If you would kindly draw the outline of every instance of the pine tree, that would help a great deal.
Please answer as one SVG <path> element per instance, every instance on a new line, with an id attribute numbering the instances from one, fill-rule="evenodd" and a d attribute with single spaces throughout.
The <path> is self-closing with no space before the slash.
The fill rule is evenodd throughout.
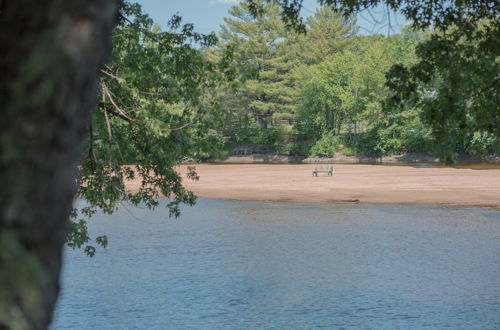
<path id="1" fill-rule="evenodd" d="M 280 17 L 280 7 L 270 4 L 266 5 L 263 15 L 256 18 L 251 15 L 247 4 L 243 3 L 231 8 L 229 12 L 232 18 L 225 18 L 225 23 L 220 34 L 222 46 L 233 45 L 237 72 L 250 78 L 240 85 L 236 93 L 228 93 L 232 99 L 225 102 L 231 105 L 233 111 L 244 113 L 258 122 L 261 130 L 276 125 L 278 119 L 291 118 L 293 96 L 292 89 L 292 82 L 289 74 L 294 65 L 291 49 L 288 37 L 291 32 L 287 31 L 283 22 Z"/>
<path id="2" fill-rule="evenodd" d="M 306 33 L 298 36 L 295 46 L 295 51 L 300 62 L 309 65 L 316 64 L 324 60 L 330 56 L 337 53 L 351 48 L 353 39 L 358 30 L 354 19 L 345 19 L 341 14 L 337 13 L 329 7 L 324 7 L 316 10 L 315 14 L 306 19 Z"/>

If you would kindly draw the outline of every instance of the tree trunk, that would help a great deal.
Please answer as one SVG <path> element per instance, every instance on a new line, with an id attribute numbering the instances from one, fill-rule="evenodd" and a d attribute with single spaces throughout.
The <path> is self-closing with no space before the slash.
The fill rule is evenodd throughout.
<path id="1" fill-rule="evenodd" d="M 257 120 L 261 131 L 263 131 L 267 129 L 267 123 L 265 119 L 264 119 L 262 115 L 257 115 Z"/>
<path id="2" fill-rule="evenodd" d="M 98 73 L 109 51 L 110 38 L 117 16 L 118 0 L 0 0 L 0 186 L 0 329 L 46 329 L 50 324 L 58 294 L 63 247 L 75 190 L 75 182 L 82 143 L 86 136 L 91 112 L 95 105 Z"/>

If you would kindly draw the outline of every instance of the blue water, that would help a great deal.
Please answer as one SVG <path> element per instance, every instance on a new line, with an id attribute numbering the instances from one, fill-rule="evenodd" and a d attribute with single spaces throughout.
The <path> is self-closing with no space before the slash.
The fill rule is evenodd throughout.
<path id="1" fill-rule="evenodd" d="M 228 201 L 201 199 L 194 208 L 185 208 L 180 219 L 168 219 L 164 208 L 150 211 L 125 205 L 113 216 L 96 215 L 88 225 L 94 234 L 107 234 L 111 243 L 108 248 L 99 250 L 94 258 L 88 258 L 80 251 L 67 250 L 63 277 L 63 292 L 52 329 L 312 329 L 500 329 L 500 211 L 475 208 L 450 208 L 433 206 L 300 204 Z"/>

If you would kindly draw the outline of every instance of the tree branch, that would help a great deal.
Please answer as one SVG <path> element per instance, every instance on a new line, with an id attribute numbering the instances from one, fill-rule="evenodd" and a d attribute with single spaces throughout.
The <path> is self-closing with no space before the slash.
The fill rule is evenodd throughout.
<path id="1" fill-rule="evenodd" d="M 477 92 L 469 96 L 469 98 L 472 98 L 477 96 L 483 93 L 489 89 L 493 87 L 500 81 L 500 77 L 497 77 L 497 78 L 493 80 L 493 82 L 484 88 Z"/>
<path id="2" fill-rule="evenodd" d="M 179 127 L 171 129 L 171 131 L 176 131 L 181 130 L 193 124 L 194 123 L 194 119 L 193 121 L 187 123 Z"/>
<path id="3" fill-rule="evenodd" d="M 103 95 L 107 95 L 110 101 L 117 111 L 116 115 L 121 118 L 129 122 L 133 121 L 132 120 L 115 102 L 107 86 L 101 78 L 101 84 L 103 92 Z M 110 110 L 105 107 L 106 112 Z M 105 102 L 105 98 L 103 97 L 103 101 L 104 104 Z"/>
<path id="4" fill-rule="evenodd" d="M 100 71 L 104 74 L 114 79 L 119 81 L 122 80 L 124 81 L 125 79 L 119 77 L 109 72 L 102 69 Z M 137 91 L 142 94 L 154 96 L 161 96 L 164 94 L 154 92 L 150 92 L 140 91 L 141 90 Z M 129 91 L 133 89 L 125 85 L 122 86 Z M 105 67 L 111 70 L 111 68 L 107 66 Z"/>

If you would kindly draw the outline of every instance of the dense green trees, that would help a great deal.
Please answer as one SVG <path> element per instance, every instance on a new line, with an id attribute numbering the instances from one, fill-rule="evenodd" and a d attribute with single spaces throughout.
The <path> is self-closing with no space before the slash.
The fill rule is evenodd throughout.
<path id="1" fill-rule="evenodd" d="M 310 125 L 306 117 L 294 114 L 301 109 L 299 105 L 302 94 L 300 81 L 305 79 L 301 71 L 306 71 L 308 66 L 322 61 L 354 46 L 350 43 L 357 29 L 352 20 L 347 20 L 325 7 L 307 20 L 308 34 L 299 34 L 286 28 L 280 17 L 279 7 L 270 3 L 263 8 L 262 15 L 256 18 L 250 15 L 250 9 L 245 3 L 230 9 L 231 18 L 227 18 L 222 30 L 220 49 L 233 46 L 235 66 L 244 80 L 235 90 L 227 89 L 222 93 L 221 102 L 229 113 L 226 121 L 225 132 L 229 148 L 240 145 L 249 145 L 260 151 L 285 153 L 292 154 L 308 152 L 296 144 L 301 139 L 315 138 L 295 129 L 299 126 L 316 132 L 316 128 Z M 331 109 L 328 116 L 332 116 L 339 109 Z M 327 95 L 323 95 L 324 102 L 331 102 Z M 318 125 L 332 125 L 330 120 Z"/>
<path id="2" fill-rule="evenodd" d="M 257 19 L 267 20 L 271 6 L 274 16 L 280 14 L 299 30 L 306 30 L 306 34 L 286 33 L 280 40 L 281 52 L 293 58 L 286 71 L 280 72 L 282 81 L 288 81 L 289 90 L 281 95 L 287 96 L 288 105 L 281 113 L 282 118 L 291 119 L 285 129 L 275 129 L 271 139 L 267 139 L 268 147 L 260 150 L 307 155 L 318 154 L 311 148 L 318 140 L 323 146 L 326 141 L 335 141 L 336 147 L 327 149 L 339 151 L 344 145 L 346 154 L 364 154 L 383 155 L 407 152 L 432 152 L 447 162 L 453 162 L 458 152 L 477 156 L 498 153 L 499 145 L 498 68 L 498 20 L 492 20 L 498 9 L 487 2 L 480 4 L 476 2 L 460 3 L 453 6 L 436 1 L 436 8 L 420 11 L 415 4 L 388 3 L 389 8 L 395 9 L 403 8 L 403 13 L 416 23 L 411 27 L 406 27 L 401 33 L 389 37 L 379 36 L 360 37 L 355 35 L 356 27 L 349 15 L 360 9 L 373 7 L 377 1 L 356 4 L 340 1 L 323 1 L 327 6 L 302 22 L 297 15 L 301 1 L 249 1 L 249 5 L 240 5 L 246 12 L 245 19 L 259 26 Z M 253 126 L 240 125 L 247 130 L 232 129 L 232 136 L 246 136 L 244 143 L 262 141 L 251 137 L 263 133 Z M 236 107 L 228 106 L 234 113 L 248 113 L 250 100 L 239 97 L 241 103 Z M 253 89 L 271 90 L 262 83 L 262 78 L 252 79 Z M 241 86 L 238 92 L 241 96 L 252 95 L 248 86 Z M 273 106 L 265 97 L 259 103 L 262 108 Z M 247 39 L 241 38 L 238 44 L 250 46 Z M 258 19 L 248 15 L 248 11 L 259 14 Z M 332 3 L 340 6 L 338 11 L 331 10 Z M 276 3 L 281 5 L 283 11 L 277 12 Z M 233 139 L 229 149 L 239 142 Z M 256 70 L 258 74 L 267 75 L 265 71 Z M 241 48 L 235 48 L 235 54 L 241 53 Z M 275 123 L 270 127 L 281 128 Z"/>
<path id="3" fill-rule="evenodd" d="M 227 88 L 222 91 L 220 99 L 228 114 L 225 124 L 226 148 L 229 152 L 242 149 L 298 155 L 331 155 L 339 150 L 347 154 L 363 154 L 378 155 L 400 153 L 411 151 L 428 151 L 428 129 L 422 125 L 419 108 L 414 106 L 394 107 L 384 112 L 385 102 L 390 93 L 386 85 L 386 75 L 393 64 L 410 65 L 416 62 L 415 48 L 422 38 L 422 34 L 407 28 L 400 34 L 389 37 L 380 36 L 356 37 L 356 25 L 352 19 L 345 19 L 329 8 L 322 8 L 306 20 L 306 34 L 299 34 L 286 30 L 278 18 L 279 8 L 274 5 L 266 5 L 258 19 L 249 15 L 247 5 L 241 4 L 230 11 L 234 18 L 228 18 L 221 34 L 222 43 L 217 47 L 221 50 L 234 45 L 235 68 L 246 80 L 234 89 Z M 270 37 L 265 29 L 273 25 L 273 33 Z M 269 41 L 257 43 L 255 39 Z"/>
<path id="4" fill-rule="evenodd" d="M 357 64 L 359 60 L 353 53 L 346 51 L 332 56 L 326 61 L 306 69 L 301 74 L 298 85 L 300 91 L 299 98 L 300 105 L 296 117 L 296 126 L 303 137 L 315 138 L 319 136 L 323 133 L 331 133 L 334 135 L 339 135 L 342 129 L 353 119 L 359 107 L 359 103 L 361 99 L 359 87 L 359 74 Z"/>
<path id="5" fill-rule="evenodd" d="M 263 15 L 257 18 L 251 16 L 247 6 L 243 3 L 238 6 L 234 6 L 229 10 L 230 17 L 226 18 L 220 34 L 220 49 L 227 47 L 232 47 L 233 51 L 234 68 L 244 80 L 236 89 L 232 86 L 224 90 L 221 102 L 230 114 L 226 121 L 225 134 L 230 144 L 251 142 L 263 146 L 267 146 L 270 151 L 274 149 L 273 143 L 279 133 L 276 129 L 278 121 L 285 119 L 289 119 L 293 104 L 293 94 L 290 72 L 294 65 L 294 60 L 290 51 L 290 31 L 287 31 L 279 15 L 279 6 L 266 5 Z"/>
<path id="6" fill-rule="evenodd" d="M 458 26 L 450 26 L 444 30 L 435 32 L 417 46 L 418 63 L 407 66 L 399 65 L 392 68 L 389 74 L 389 86 L 394 93 L 390 105 L 403 108 L 409 105 L 422 109 L 424 121 L 431 127 L 434 136 L 440 143 L 435 145 L 445 161 L 453 161 L 457 151 L 473 151 L 485 153 L 498 151 L 500 136 L 500 95 L 498 91 L 500 76 L 500 65 L 498 58 L 500 51 L 500 32 L 498 19 L 491 21 L 483 20 L 472 28 L 465 27 L 460 31 Z M 480 140 L 481 147 L 476 143 Z"/>
<path id="7" fill-rule="evenodd" d="M 297 39 L 294 43 L 294 48 L 296 52 L 297 60 L 302 63 L 307 65 L 316 64 L 326 59 L 333 54 L 349 49 L 353 48 L 352 39 L 358 31 L 356 24 L 354 19 L 345 19 L 338 13 L 334 12 L 331 8 L 324 7 L 317 10 L 315 14 L 308 17 L 305 22 L 308 33 L 297 35 Z"/>
<path id="8" fill-rule="evenodd" d="M 453 162 L 458 151 L 483 150 L 483 153 L 498 151 L 500 109 L 498 105 L 499 67 L 498 58 L 500 46 L 500 7 L 495 0 L 465 0 L 461 1 L 427 0 L 408 1 L 384 0 L 353 1 L 341 0 L 319 0 L 321 4 L 328 6 L 348 17 L 361 11 L 383 6 L 389 11 L 400 11 L 407 19 L 412 21 L 415 29 L 432 32 L 426 39 L 419 43 L 416 53 L 418 61 L 410 65 L 395 63 L 388 75 L 389 79 L 387 84 L 391 90 L 390 109 L 399 108 L 403 110 L 410 106 L 416 107 L 422 111 L 421 119 L 430 127 L 435 140 L 434 149 L 446 162 Z M 263 11 L 263 3 L 273 2 L 281 4 L 283 18 L 290 26 L 303 31 L 305 27 L 300 15 L 303 0 L 249 0 L 250 7 L 255 15 Z M 474 148 L 478 141 L 489 144 L 487 148 Z"/>
<path id="9" fill-rule="evenodd" d="M 389 94 L 389 90 L 385 85 L 385 74 L 395 62 L 405 63 L 414 60 L 414 52 L 415 40 L 406 36 L 411 31 L 404 31 L 403 35 L 398 35 L 387 38 L 380 36 L 356 38 L 352 40 L 354 51 L 339 52 L 322 63 L 301 70 L 299 106 L 296 115 L 296 128 L 301 138 L 317 140 L 320 145 L 324 145 L 326 141 L 331 140 L 330 136 L 337 136 L 334 151 L 342 151 L 338 148 L 342 145 L 346 148 L 343 152 L 349 154 L 367 154 L 372 155 L 395 154 L 412 151 L 426 151 L 421 128 L 413 127 L 419 124 L 419 110 L 409 109 L 402 111 L 384 111 L 384 101 Z M 309 154 L 318 155 L 314 145 Z M 415 140 L 409 137 L 415 134 Z"/>

